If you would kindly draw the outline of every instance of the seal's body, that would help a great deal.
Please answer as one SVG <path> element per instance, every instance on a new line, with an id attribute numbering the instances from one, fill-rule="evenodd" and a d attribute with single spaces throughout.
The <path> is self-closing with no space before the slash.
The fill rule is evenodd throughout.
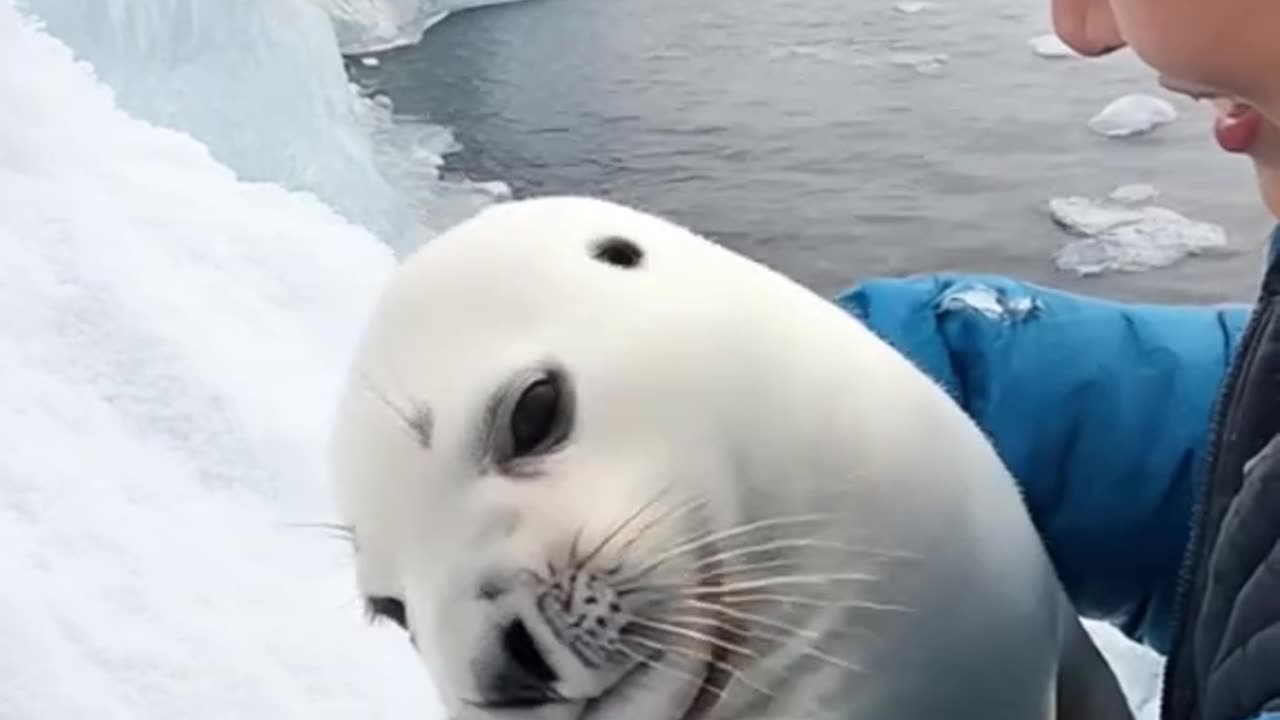
<path id="1" fill-rule="evenodd" d="M 922 372 L 835 305 L 771 270 L 653 215 L 599 200 L 561 196 L 493 205 L 435 239 L 404 262 L 374 313 L 337 418 L 333 462 L 340 506 L 355 539 L 359 583 L 373 610 L 407 627 L 453 716 L 638 720 L 786 719 L 925 720 L 961 716 L 992 720 L 1129 718 L 1120 688 L 1065 597 L 1013 481 L 979 428 Z"/>

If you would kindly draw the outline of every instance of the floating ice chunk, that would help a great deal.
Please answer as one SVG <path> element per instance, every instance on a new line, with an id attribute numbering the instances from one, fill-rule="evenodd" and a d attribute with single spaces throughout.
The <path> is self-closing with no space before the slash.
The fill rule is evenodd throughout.
<path id="1" fill-rule="evenodd" d="M 1155 200 L 1159 195 L 1159 191 L 1153 186 L 1146 184 L 1131 184 L 1118 187 L 1107 197 L 1110 201 L 1124 205 L 1134 205 Z"/>
<path id="2" fill-rule="evenodd" d="M 1138 207 L 1110 202 L 1099 202 L 1083 197 L 1062 197 L 1049 201 L 1049 211 L 1054 221 L 1078 239 L 1067 243 L 1054 254 L 1054 262 L 1060 269 L 1073 271 L 1082 276 L 1110 272 L 1136 272 L 1169 266 L 1189 256 L 1225 249 L 1227 242 L 1225 230 L 1216 224 L 1192 220 L 1170 209 L 1154 206 Z"/>
<path id="3" fill-rule="evenodd" d="M 923 74 L 933 75 L 939 73 L 949 61 L 949 56 L 943 53 L 907 52 L 890 54 L 889 63 L 896 66 L 909 67 Z"/>
<path id="4" fill-rule="evenodd" d="M 1049 33 L 1034 37 L 1029 40 L 1029 46 L 1035 54 L 1041 57 L 1052 59 L 1079 57 L 1077 53 L 1069 47 L 1054 33 Z"/>
<path id="5" fill-rule="evenodd" d="M 1124 137 L 1147 133 L 1162 125 L 1173 122 L 1178 116 L 1178 112 L 1171 103 L 1163 99 L 1140 93 L 1122 96 L 1110 103 L 1087 123 L 1093 131 L 1108 137 Z"/>
<path id="6" fill-rule="evenodd" d="M 928 0 L 903 0 L 894 4 L 894 9 L 899 13 L 911 15 L 935 9 L 939 6 L 936 2 L 932 2 Z"/>

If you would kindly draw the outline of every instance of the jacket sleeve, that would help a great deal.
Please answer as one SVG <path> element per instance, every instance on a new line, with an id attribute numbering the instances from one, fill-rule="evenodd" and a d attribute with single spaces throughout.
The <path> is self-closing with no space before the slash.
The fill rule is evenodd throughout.
<path id="1" fill-rule="evenodd" d="M 1248 306 L 1164 306 L 1117 303 L 1044 288 L 1001 276 L 937 274 L 893 279 L 873 278 L 839 295 L 835 300 L 942 385 L 986 432 L 1022 488 L 1031 513 L 1065 586 L 1083 615 L 1113 621 L 1126 635 L 1168 653 L 1171 604 L 1190 523 L 1193 473 L 1207 441 L 1212 407 L 1249 313 Z"/>

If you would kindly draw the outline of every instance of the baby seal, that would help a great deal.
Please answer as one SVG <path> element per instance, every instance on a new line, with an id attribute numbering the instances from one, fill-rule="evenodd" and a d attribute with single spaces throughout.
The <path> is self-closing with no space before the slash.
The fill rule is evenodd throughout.
<path id="1" fill-rule="evenodd" d="M 358 584 L 371 612 L 404 626 L 453 718 L 543 718 L 597 720 L 936 720 L 955 716 L 1000 720 L 1110 720 L 1131 717 L 1118 682 L 1084 630 L 1058 580 L 1009 473 L 979 429 L 926 375 L 834 304 L 781 275 L 668 220 L 611 202 L 579 197 L 548 197 L 493 205 L 429 242 L 401 264 L 371 316 L 336 416 L 332 467 L 338 505 L 353 539 Z"/>

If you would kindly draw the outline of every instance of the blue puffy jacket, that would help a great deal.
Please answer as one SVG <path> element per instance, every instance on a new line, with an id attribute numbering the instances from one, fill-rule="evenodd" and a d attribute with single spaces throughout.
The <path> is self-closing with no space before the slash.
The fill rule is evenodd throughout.
<path id="1" fill-rule="evenodd" d="M 1249 306 L 1167 306 L 1118 303 L 1045 288 L 996 275 L 934 274 L 916 277 L 871 279 L 836 297 L 836 301 L 942 384 L 985 431 L 1024 489 L 1028 505 L 1063 581 L 1083 615 L 1112 621 L 1130 636 L 1164 653 L 1169 652 L 1172 606 L 1191 519 L 1194 480 L 1208 439 L 1213 406 L 1250 313 Z"/>

